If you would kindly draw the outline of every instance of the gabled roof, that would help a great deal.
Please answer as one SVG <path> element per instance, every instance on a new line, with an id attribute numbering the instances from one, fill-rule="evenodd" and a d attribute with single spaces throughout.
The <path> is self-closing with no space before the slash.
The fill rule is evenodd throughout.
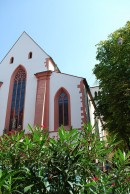
<path id="1" fill-rule="evenodd" d="M 48 57 L 48 58 L 52 58 L 38 45 L 25 31 L 21 34 L 21 35 L 13 45 L 7 53 L 0 63 L 2 63 L 2 62 L 6 57 L 12 49 L 17 43 L 21 37 L 25 34 L 27 36 L 40 48 Z"/>

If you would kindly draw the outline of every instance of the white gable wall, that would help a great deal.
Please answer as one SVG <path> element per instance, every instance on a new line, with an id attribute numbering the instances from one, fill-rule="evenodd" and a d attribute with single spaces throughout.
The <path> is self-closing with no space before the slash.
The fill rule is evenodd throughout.
<path id="1" fill-rule="evenodd" d="M 71 113 L 71 124 L 73 128 L 81 128 L 81 108 L 82 106 L 80 97 L 81 95 L 81 93 L 79 93 L 79 89 L 77 86 L 79 85 L 82 78 L 80 78 L 64 74 L 60 73 L 53 72 L 51 76 L 50 83 L 50 99 L 49 116 L 49 125 L 50 123 L 49 129 L 50 131 L 54 131 L 54 99 L 55 95 L 60 88 L 63 87 L 67 90 L 70 95 L 70 99 Z"/>
<path id="2" fill-rule="evenodd" d="M 2 135 L 5 124 L 6 112 L 7 107 L 9 90 L 10 82 L 11 77 L 16 68 L 21 65 L 26 69 L 27 75 L 26 88 L 24 113 L 23 128 L 27 129 L 28 122 L 32 127 L 34 123 L 35 109 L 36 98 L 37 90 L 37 80 L 34 74 L 45 71 L 50 70 L 54 71 L 54 63 L 50 60 L 46 65 L 46 59 L 50 57 L 25 33 L 24 32 L 3 60 L 0 65 L 0 82 L 3 82 L 3 84 L 0 88 L 0 135 Z M 82 123 L 83 115 L 81 117 L 81 107 L 83 106 L 82 101 L 82 94 L 80 90 L 79 86 L 83 78 L 78 77 L 56 72 L 52 72 L 50 79 L 50 86 L 49 90 L 50 92 L 49 97 L 50 95 L 49 102 L 49 131 L 54 131 L 54 99 L 56 94 L 58 90 L 62 87 L 66 89 L 70 95 L 71 124 L 73 128 L 81 128 Z M 92 104 L 91 103 L 91 108 L 90 115 L 92 124 L 94 124 L 93 112 L 94 112 Z M 10 58 L 14 56 L 14 62 L 10 65 Z M 29 52 L 32 52 L 32 58 L 28 59 Z"/>
<path id="3" fill-rule="evenodd" d="M 101 139 L 104 137 L 104 130 L 102 130 L 102 125 L 101 121 L 97 116 L 95 119 L 95 115 L 94 112 L 95 114 L 95 109 L 91 100 L 89 96 L 88 95 L 89 102 L 89 106 L 90 118 L 90 122 L 93 128 L 95 127 L 95 121 L 96 121 L 98 125 L 99 135 Z M 98 86 L 96 91 L 98 92 Z M 94 92 L 92 93 L 94 96 L 95 89 Z"/>
<path id="4" fill-rule="evenodd" d="M 31 38 L 25 33 L 22 34 L 22 35 L 0 64 L 0 70 L 1 68 L 0 75 L 0 79 L 3 83 L 2 87 L 0 89 L 0 136 L 3 132 L 4 127 L 5 125 L 6 111 L 7 106 L 9 89 L 10 83 L 10 79 L 12 75 L 16 68 L 20 65 L 24 66 L 27 72 L 26 94 L 25 99 L 25 106 L 24 119 L 23 128 L 27 128 L 28 123 L 32 125 L 34 124 L 35 104 L 36 96 L 37 84 L 37 80 L 34 74 L 38 72 L 46 71 L 47 70 L 45 66 L 46 58 L 48 58 L 48 56 Z M 32 54 L 32 59 L 28 59 L 28 55 L 31 50 Z M 11 65 L 10 63 L 10 58 L 14 56 L 14 61 Z"/>
<path id="5" fill-rule="evenodd" d="M 48 65 L 48 70 L 54 71 L 54 67 L 53 63 L 49 60 Z"/>

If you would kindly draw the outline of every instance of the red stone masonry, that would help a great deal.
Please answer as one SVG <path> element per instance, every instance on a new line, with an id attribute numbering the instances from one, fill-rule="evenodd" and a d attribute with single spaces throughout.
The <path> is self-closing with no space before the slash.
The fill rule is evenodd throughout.
<path id="1" fill-rule="evenodd" d="M 51 57 L 49 57 L 45 59 L 44 65 L 47 69 L 48 71 L 49 69 L 49 62 L 51 62 L 52 63 L 54 67 L 54 71 L 56 72 L 60 72 L 55 63 Z"/>
<path id="2" fill-rule="evenodd" d="M 3 82 L 0 82 L 0 88 L 2 86 Z"/>
<path id="3" fill-rule="evenodd" d="M 49 100 L 50 84 L 50 77 L 52 73 L 51 71 L 46 71 L 44 72 L 36 73 L 35 75 L 37 79 L 37 88 L 36 99 L 35 110 L 35 114 L 34 125 L 40 125 L 38 126 L 44 125 L 48 130 L 49 126 Z"/>
<path id="4" fill-rule="evenodd" d="M 81 93 L 81 98 L 80 96 L 82 106 L 81 107 L 81 125 L 82 127 L 84 123 L 87 123 L 86 109 L 85 100 L 85 89 L 83 80 L 81 80 L 79 85 L 77 86 L 79 89 L 79 93 Z"/>
<path id="5" fill-rule="evenodd" d="M 49 67 L 49 58 L 46 58 L 44 64 L 48 71 Z"/>

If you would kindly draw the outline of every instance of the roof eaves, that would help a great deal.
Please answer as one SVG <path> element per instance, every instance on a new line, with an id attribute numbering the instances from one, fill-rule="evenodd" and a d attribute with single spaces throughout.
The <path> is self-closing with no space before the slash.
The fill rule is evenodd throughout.
<path id="1" fill-rule="evenodd" d="M 79 78 L 83 79 L 85 78 L 81 77 L 69 74 L 60 72 L 55 72 L 58 73 L 69 76 Z"/>

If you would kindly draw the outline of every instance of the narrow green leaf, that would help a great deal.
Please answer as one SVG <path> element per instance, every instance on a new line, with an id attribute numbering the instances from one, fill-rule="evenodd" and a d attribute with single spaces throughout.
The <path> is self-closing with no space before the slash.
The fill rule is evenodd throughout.
<path id="1" fill-rule="evenodd" d="M 24 193 L 29 192 L 27 191 L 31 190 L 31 188 L 32 188 L 34 184 L 27 186 L 24 188 Z"/>

